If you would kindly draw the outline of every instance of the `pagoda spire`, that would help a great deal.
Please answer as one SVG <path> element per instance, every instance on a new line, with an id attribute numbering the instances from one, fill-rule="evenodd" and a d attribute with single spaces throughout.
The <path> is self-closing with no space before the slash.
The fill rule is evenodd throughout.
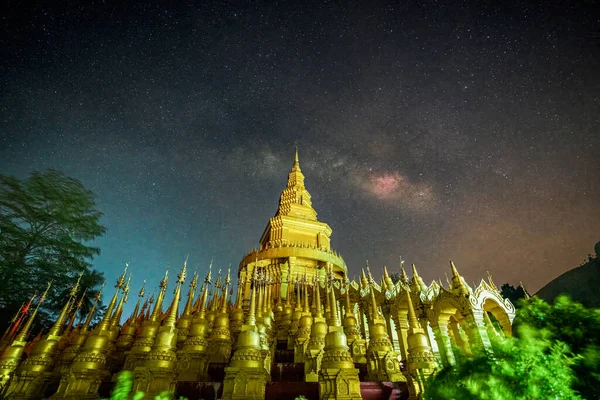
<path id="1" fill-rule="evenodd" d="M 122 296 L 113 315 L 111 322 L 111 328 L 119 327 L 120 322 L 124 305 L 128 300 L 129 290 L 130 292 L 130 287 L 131 273 L 127 282 L 122 288 Z"/>
<path id="2" fill-rule="evenodd" d="M 226 314 L 227 313 L 228 301 L 228 296 L 227 298 L 228 293 L 228 289 L 231 281 L 230 268 L 228 268 L 228 270 L 223 286 L 223 300 L 221 312 L 222 313 Z"/>
<path id="3" fill-rule="evenodd" d="M 531 298 L 531 296 L 527 290 L 526 289 L 522 281 L 520 281 L 520 286 L 522 289 L 524 293 L 524 298 L 527 300 Z"/>
<path id="4" fill-rule="evenodd" d="M 162 305 L 164 297 L 168 283 L 168 274 L 169 270 L 167 269 L 164 276 L 159 285 L 160 289 L 156 302 L 154 309 L 149 319 L 154 322 L 158 321 L 162 310 Z"/>
<path id="5" fill-rule="evenodd" d="M 67 325 L 65 330 L 64 335 L 65 336 L 69 334 L 73 328 L 74 323 L 77 315 L 82 305 L 84 299 L 86 295 L 88 288 L 85 288 L 76 306 L 71 315 L 71 317 Z"/>
<path id="6" fill-rule="evenodd" d="M 399 257 L 400 261 L 401 277 L 400 279 L 403 284 L 408 285 L 409 283 L 409 279 L 406 272 L 404 268 L 404 261 L 400 255 Z"/>
<path id="7" fill-rule="evenodd" d="M 105 280 L 96 295 L 91 309 L 90 310 L 84 323 L 84 327 L 87 329 L 91 323 L 93 317 L 95 313 L 97 305 L 100 304 L 100 301 L 102 297 L 102 293 L 106 282 L 106 280 Z"/>
<path id="8" fill-rule="evenodd" d="M 280 197 L 279 205 L 276 216 L 291 216 L 314 221 L 317 221 L 317 212 L 312 208 L 311 196 L 305 187 L 304 182 L 305 178 L 302 172 L 299 164 L 298 151 L 296 150 L 294 161 L 292 168 L 288 176 L 288 182 Z"/>
<path id="9" fill-rule="evenodd" d="M 385 284 L 388 290 L 393 290 L 394 285 L 392 280 L 388 273 L 386 266 L 384 266 L 383 269 L 383 281 Z"/>
<path id="10" fill-rule="evenodd" d="M 195 293 L 195 289 L 196 291 L 198 277 L 197 275 L 197 271 L 195 271 L 192 278 L 190 285 L 190 289 L 189 289 L 187 302 L 183 312 L 183 316 L 190 316 L 192 312 L 193 308 Z"/>
<path id="11" fill-rule="evenodd" d="M 32 328 L 33 321 L 36 316 L 41 305 L 44 301 L 53 282 L 48 282 L 46 290 L 44 291 L 39 300 L 36 307 L 33 312 L 29 317 L 26 322 L 21 331 L 20 331 L 14 341 L 21 342 L 25 342 L 30 329 Z"/>
<path id="12" fill-rule="evenodd" d="M 366 276 L 364 268 L 362 268 L 361 271 L 361 285 L 364 289 L 365 288 L 368 286 L 369 282 Z M 368 259 L 366 262 L 366 266 L 368 269 Z"/>
<path id="13" fill-rule="evenodd" d="M 69 298 L 65 304 L 53 326 L 51 328 L 47 336 L 60 336 L 60 332 L 63 326 L 67 313 L 68 309 L 71 307 L 71 303 L 76 295 L 78 290 L 80 281 L 82 276 L 82 272 L 78 278 L 76 282 L 71 289 L 69 294 Z"/>
<path id="14" fill-rule="evenodd" d="M 331 298 L 330 302 L 331 304 L 331 318 L 332 326 L 339 327 L 341 326 L 341 321 L 337 311 L 337 304 L 335 296 L 334 283 L 335 280 L 333 271 L 334 270 L 330 269 L 329 274 L 329 281 L 331 288 L 330 294 Z"/>
<path id="15" fill-rule="evenodd" d="M 463 278 L 459 274 L 452 260 L 450 260 L 450 263 L 453 276 L 452 279 L 451 289 L 454 290 L 460 294 L 464 295 L 468 295 L 469 291 L 467 286 Z"/>
<path id="16" fill-rule="evenodd" d="M 251 292 L 249 311 L 246 322 L 246 325 L 255 326 L 256 324 L 256 292 L 258 288 L 258 279 L 257 268 L 254 268 L 253 272 L 252 281 L 253 289 Z"/>
<path id="17" fill-rule="evenodd" d="M 119 292 L 125 283 L 126 275 L 128 268 L 128 262 L 123 273 L 117 281 L 115 286 L 116 290 L 106 310 L 103 318 L 99 325 L 98 330 L 103 332 L 110 329 L 112 320 L 111 320 L 114 308 L 117 303 L 117 300 Z"/>
<path id="18" fill-rule="evenodd" d="M 204 280 L 202 291 L 202 295 L 200 296 L 201 300 L 199 306 L 198 316 L 200 320 L 204 320 L 206 317 L 206 313 L 207 299 L 209 287 L 211 285 L 212 273 L 211 268 L 212 270 L 212 261 L 208 272 Z"/>
<path id="19" fill-rule="evenodd" d="M 174 296 L 172 303 L 169 309 L 169 313 L 166 317 L 163 326 L 175 327 L 178 311 L 178 305 L 180 298 L 181 289 L 181 285 L 184 283 L 187 276 L 187 258 L 180 273 L 178 274 L 177 279 Z"/>
<path id="20" fill-rule="evenodd" d="M 26 318 L 26 314 L 35 298 L 37 297 L 37 293 L 34 294 L 27 304 L 22 305 L 18 312 L 15 315 L 11 321 L 12 327 L 10 326 L 4 334 L 2 338 L 3 342 L 5 340 L 11 341 L 10 340 L 16 333 L 23 320 Z M 19 318 L 19 313 L 21 315 Z"/>
<path id="21" fill-rule="evenodd" d="M 413 286 L 418 289 L 416 290 L 422 291 L 426 290 L 426 286 L 423 280 L 419 275 L 416 268 L 415 264 L 412 264 L 412 271 L 413 275 L 412 280 Z"/>
<path id="22" fill-rule="evenodd" d="M 146 280 L 144 280 L 141 288 L 138 294 L 138 300 L 135 307 L 134 311 L 131 315 L 130 320 L 134 320 L 138 317 L 138 313 L 140 308 L 141 300 L 145 295 L 145 290 Z M 142 308 L 142 314 L 143 312 L 143 306 Z"/>

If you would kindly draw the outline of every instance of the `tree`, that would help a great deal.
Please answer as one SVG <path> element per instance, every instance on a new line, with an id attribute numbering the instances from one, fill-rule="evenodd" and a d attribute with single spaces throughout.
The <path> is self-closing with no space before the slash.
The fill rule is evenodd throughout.
<path id="1" fill-rule="evenodd" d="M 598 399 L 598 390 L 600 379 L 600 350 L 597 343 L 600 332 L 600 311 L 586 308 L 563 297 L 552 306 L 536 298 L 523 302 L 515 321 L 514 328 L 518 333 L 517 337 L 503 339 L 491 338 L 494 352 L 493 358 L 477 351 L 469 358 L 459 349 L 455 349 L 456 363 L 453 367 L 445 368 L 427 381 L 424 399 L 455 399 L 459 398 L 504 400 L 513 399 Z"/>
<path id="2" fill-rule="evenodd" d="M 522 286 L 515 287 L 507 283 L 506 283 L 501 286 L 501 295 L 505 298 L 509 299 L 514 306 L 518 308 L 520 305 L 519 300 L 526 298 L 525 297 L 525 292 Z"/>
<path id="3" fill-rule="evenodd" d="M 64 303 L 63 292 L 73 285 L 80 273 L 88 273 L 95 279 L 89 284 L 98 285 L 97 272 L 90 271 L 90 261 L 101 251 L 97 248 L 90 246 L 89 242 L 105 233 L 105 228 L 99 223 L 102 213 L 95 209 L 94 194 L 83 186 L 80 182 L 53 169 L 43 173 L 35 172 L 23 181 L 13 177 L 0 175 L 0 277 L 0 308 L 3 312 L 3 323 L 11 318 L 6 315 L 14 313 L 24 301 L 35 292 L 39 293 L 45 288 L 46 282 L 53 280 L 53 285 L 45 306 L 47 311 L 52 314 L 57 312 Z"/>
<path id="4" fill-rule="evenodd" d="M 389 275 L 389 276 L 393 283 L 395 284 L 401 280 L 401 274 L 399 273 L 393 273 Z"/>
<path id="5" fill-rule="evenodd" d="M 75 297 L 79 299 L 84 295 L 79 314 L 79 318 L 85 319 L 95 303 L 95 298 L 98 294 L 100 285 L 104 282 L 104 274 L 94 269 L 86 269 L 82 274 L 77 292 Z M 57 309 L 61 308 L 64 304 L 64 299 L 68 298 L 68 297 L 72 288 L 68 287 L 57 297 L 58 302 L 51 305 Z M 93 315 L 97 315 L 102 310 L 97 306 Z"/>

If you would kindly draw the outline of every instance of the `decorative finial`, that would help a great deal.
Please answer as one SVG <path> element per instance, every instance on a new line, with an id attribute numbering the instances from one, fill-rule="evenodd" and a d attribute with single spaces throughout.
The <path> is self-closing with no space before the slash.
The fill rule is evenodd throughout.
<path id="1" fill-rule="evenodd" d="M 212 274 L 212 270 L 213 260 L 212 258 L 209 266 L 209 270 L 205 278 L 204 282 L 207 286 L 211 284 Z"/>
<path id="2" fill-rule="evenodd" d="M 123 273 L 119 278 L 115 286 L 117 289 L 121 289 L 123 286 L 125 282 L 127 272 L 129 265 L 129 263 L 126 263 L 126 266 Z"/>
<path id="3" fill-rule="evenodd" d="M 178 282 L 179 284 L 183 284 L 187 276 L 187 257 L 186 260 L 181 271 L 178 275 Z"/>
<path id="4" fill-rule="evenodd" d="M 165 275 L 161 281 L 159 285 L 159 286 L 162 291 L 166 290 L 168 283 L 168 276 L 169 268 L 168 266 L 165 272 Z"/>
<path id="5" fill-rule="evenodd" d="M 191 290 L 194 291 L 196 289 L 197 285 L 197 271 L 194 271 L 193 277 L 191 281 L 190 286 Z"/>
<path id="6" fill-rule="evenodd" d="M 73 297 L 76 295 L 79 288 L 79 285 L 83 274 L 83 270 L 79 275 L 77 280 L 75 284 L 73 286 L 70 292 L 70 296 Z"/>
<path id="7" fill-rule="evenodd" d="M 124 297 L 124 302 L 126 302 L 128 301 L 128 297 L 130 290 L 130 283 L 132 276 L 132 274 L 130 274 L 128 279 L 123 289 Z"/>
<path id="8" fill-rule="evenodd" d="M 145 294 L 145 290 L 146 280 L 144 280 L 143 283 L 142 287 L 139 292 L 138 296 L 141 298 L 142 296 L 143 298 Z"/>

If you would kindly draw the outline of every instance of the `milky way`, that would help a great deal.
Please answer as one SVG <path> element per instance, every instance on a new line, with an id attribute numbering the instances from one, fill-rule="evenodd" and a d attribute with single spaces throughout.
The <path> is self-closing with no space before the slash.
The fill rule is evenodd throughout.
<path id="1" fill-rule="evenodd" d="M 333 228 L 332 245 L 346 259 L 351 275 L 357 275 L 367 258 L 373 270 L 386 265 L 391 272 L 398 270 L 398 255 L 416 264 L 427 283 L 449 271 L 448 260 L 452 259 L 470 284 L 491 272 L 497 283 L 522 281 L 534 292 L 559 274 L 580 264 L 600 238 L 600 121 L 600 38 L 594 2 L 493 3 L 486 5 L 451 2 L 264 2 L 251 2 L 245 7 L 217 2 L 192 2 L 184 7 L 150 3 L 79 3 L 49 8 L 8 1 L 2 21 L 0 72 L 0 172 L 23 177 L 33 170 L 55 168 L 79 179 L 95 193 L 108 234 L 95 242 L 103 251 L 93 264 L 114 280 L 126 261 L 131 261 L 134 289 L 145 279 L 156 286 L 166 266 L 179 267 L 189 252 L 190 266 L 204 272 L 213 256 L 218 267 L 237 266 L 244 252 L 255 247 L 284 187 L 297 144 L 307 187 L 320 218 Z"/>

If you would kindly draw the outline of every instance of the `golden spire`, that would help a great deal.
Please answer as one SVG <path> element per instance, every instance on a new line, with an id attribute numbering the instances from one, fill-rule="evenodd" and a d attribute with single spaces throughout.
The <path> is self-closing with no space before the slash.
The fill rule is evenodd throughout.
<path id="1" fill-rule="evenodd" d="M 353 312 L 351 304 L 349 292 L 350 290 L 350 282 L 349 279 L 346 283 L 345 303 L 345 305 L 346 311 L 345 309 L 346 316 L 353 316 Z M 386 272 L 384 268 L 384 272 L 387 273 L 387 270 Z"/>
<path id="2" fill-rule="evenodd" d="M 331 288 L 331 317 L 332 325 L 336 327 L 340 327 L 341 326 L 341 322 L 339 316 L 337 312 L 337 306 L 335 295 L 334 285 L 333 284 L 335 280 L 334 274 L 332 268 L 330 268 L 329 275 L 329 281 Z"/>
<path id="3" fill-rule="evenodd" d="M 228 299 L 227 301 L 228 288 L 231 281 L 230 272 L 230 268 L 229 266 L 228 270 L 223 287 L 223 301 L 221 313 L 227 313 Z"/>
<path id="4" fill-rule="evenodd" d="M 98 330 L 103 331 L 109 330 L 111 323 L 111 319 L 113 311 L 117 301 L 118 295 L 120 290 L 123 286 L 125 282 L 126 275 L 128 267 L 128 263 L 126 263 L 125 269 L 123 273 L 117 281 L 115 286 L 116 290 L 107 309 L 106 310 L 102 320 L 99 325 Z"/>
<path id="5" fill-rule="evenodd" d="M 375 298 L 373 280 L 373 279 L 371 274 L 369 270 L 370 288 L 371 306 L 373 313 L 373 317 L 371 318 L 375 319 L 378 314 L 378 310 L 377 303 Z"/>
<path id="6" fill-rule="evenodd" d="M 194 271 L 194 273 L 190 284 L 190 288 L 188 294 L 188 299 L 185 307 L 182 316 L 187 316 L 191 315 L 192 311 L 195 293 L 195 290 L 197 286 L 197 271 Z"/>
<path id="7" fill-rule="evenodd" d="M 403 284 L 408 285 L 409 283 L 409 279 L 406 272 L 404 268 L 404 261 L 401 256 L 399 256 L 401 273 L 401 277 L 400 279 Z"/>
<path id="8" fill-rule="evenodd" d="M 306 313 L 310 313 L 310 308 L 308 292 L 308 280 L 305 271 L 304 282 L 304 312 Z"/>
<path id="9" fill-rule="evenodd" d="M 23 302 L 19 309 L 13 316 L 7 328 L 2 336 L 0 340 L 4 341 L 7 337 L 12 336 L 13 330 L 16 330 L 18 326 L 15 324 L 19 315 L 23 309 L 25 305 Z M 34 294 L 29 302 L 30 305 L 35 298 L 37 293 L 34 293 Z M 8 335 L 10 331 L 11 335 Z M 22 317 L 18 319 L 21 320 Z M 1 346 L 0 349 L 1 351 Z"/>
<path id="10" fill-rule="evenodd" d="M 159 320 L 160 315 L 162 312 L 162 305 L 164 297 L 168 284 L 168 269 L 167 269 L 164 276 L 159 285 L 160 289 L 156 302 L 154 309 L 149 319 L 155 322 Z"/>
<path id="11" fill-rule="evenodd" d="M 124 303 L 126 303 L 128 299 L 129 289 L 130 291 L 130 287 L 131 273 L 126 283 L 122 288 L 122 296 L 118 304 L 116 309 L 113 314 L 111 322 L 111 327 L 115 327 L 119 325 L 123 309 Z"/>
<path id="12" fill-rule="evenodd" d="M 452 271 L 453 277 L 458 279 L 460 276 L 452 260 L 450 260 L 451 269 Z"/>
<path id="13" fill-rule="evenodd" d="M 420 328 L 416 314 L 414 308 L 411 296 L 409 292 L 406 293 L 407 296 L 408 312 L 408 320 L 410 328 Z"/>
<path id="14" fill-rule="evenodd" d="M 212 259 L 209 268 L 209 270 L 204 280 L 204 282 L 201 299 L 202 299 L 200 304 L 199 317 L 201 319 L 205 319 L 206 315 L 206 309 L 207 295 L 208 289 L 211 284 L 212 266 Z"/>
<path id="15" fill-rule="evenodd" d="M 305 178 L 300 168 L 298 158 L 298 154 L 296 151 L 294 162 L 291 170 L 288 176 L 288 181 L 286 187 L 281 194 L 279 202 L 279 206 L 275 216 L 286 216 L 297 217 L 306 220 L 317 221 L 317 214 L 312 206 L 310 193 L 305 188 L 304 180 Z"/>
<path id="16" fill-rule="evenodd" d="M 41 305 L 46 298 L 52 283 L 51 281 L 47 283 L 47 287 L 41 296 L 38 302 L 36 307 L 31 315 L 30 315 L 22 329 L 16 336 L 15 341 L 25 342 L 30 329 L 31 329 L 35 316 L 36 316 Z"/>
<path id="17" fill-rule="evenodd" d="M 361 279 L 361 285 L 364 289 L 365 288 L 368 286 L 369 282 L 366 277 L 364 268 L 362 269 L 361 270 L 362 274 Z M 366 263 L 367 269 L 368 267 L 368 261 L 367 259 Z"/>
<path id="18" fill-rule="evenodd" d="M 82 305 L 84 299 L 86 295 L 87 291 L 88 288 L 85 288 L 83 293 L 78 302 L 75 309 L 72 313 L 71 317 L 68 323 L 67 324 L 64 334 L 68 334 L 72 329 L 77 315 Z"/>
<path id="19" fill-rule="evenodd" d="M 320 295 L 320 280 L 318 275 L 316 272 L 315 277 L 314 293 L 316 307 L 315 312 L 315 318 L 323 318 L 322 309 L 322 307 Z"/>
<path id="20" fill-rule="evenodd" d="M 452 281 L 452 289 L 456 290 L 459 294 L 468 295 L 469 292 L 464 281 L 460 275 L 459 274 L 453 262 L 450 260 L 451 267 L 453 276 Z"/>
<path id="21" fill-rule="evenodd" d="M 150 317 L 152 312 L 152 303 L 153 305 L 155 301 L 156 289 L 157 288 L 155 288 L 152 295 L 148 301 L 148 305 L 147 312 L 144 319 L 149 320 Z"/>
<path id="22" fill-rule="evenodd" d="M 94 314 L 97 306 L 100 302 L 102 297 L 102 293 L 106 282 L 106 279 L 102 284 L 94 299 L 94 303 L 92 306 L 84 323 L 84 327 L 86 327 L 87 328 L 90 324 Z"/>
<path id="23" fill-rule="evenodd" d="M 499 292 L 499 291 L 492 279 L 492 277 L 489 271 L 486 271 L 488 276 L 488 282 L 493 290 Z"/>
<path id="24" fill-rule="evenodd" d="M 170 312 L 166 318 L 163 326 L 175 327 L 178 311 L 178 303 L 179 303 L 181 287 L 185 281 L 187 274 L 187 258 L 181 271 L 178 275 L 178 279 L 176 284 L 173 301 L 170 307 Z"/>
<path id="25" fill-rule="evenodd" d="M 80 281 L 83 274 L 84 273 L 80 273 L 78 279 L 74 285 L 73 285 L 69 294 L 69 298 L 63 307 L 57 319 L 49 331 L 48 336 L 60 336 L 60 332 L 63 326 L 64 321 L 68 310 L 71 306 L 71 302 L 74 301 L 74 297 L 78 290 Z"/>
<path id="26" fill-rule="evenodd" d="M 11 322 L 12 326 L 13 327 L 9 326 L 6 331 L 1 340 L 10 340 L 14 336 L 21 324 L 23 320 L 26 316 L 27 312 L 31 306 L 32 303 L 37 296 L 37 292 L 36 291 L 27 304 L 22 305 L 18 312 L 13 318 Z M 20 312 L 21 316 L 17 319 Z"/>
<path id="27" fill-rule="evenodd" d="M 419 275 L 416 268 L 415 264 L 413 262 L 412 267 L 412 273 L 413 275 L 412 280 L 413 286 L 418 289 L 417 290 L 421 291 L 426 289 L 426 286 L 422 279 Z"/>
<path id="28" fill-rule="evenodd" d="M 250 304 L 249 311 L 246 323 L 246 325 L 256 325 L 256 293 L 258 281 L 257 268 L 254 268 L 253 271 L 252 283 L 253 289 L 251 292 Z"/>
<path id="29" fill-rule="evenodd" d="M 141 300 L 144 296 L 145 294 L 145 290 L 146 280 L 144 280 L 141 288 L 138 294 L 138 300 L 135 307 L 134 311 L 131 317 L 130 316 L 130 320 L 133 320 L 137 318 L 140 307 Z M 142 314 L 145 307 L 142 307 Z"/>
<path id="30" fill-rule="evenodd" d="M 388 289 L 388 290 L 392 290 L 394 286 L 392 281 L 388 273 L 386 266 L 384 266 L 383 269 L 383 280 Z"/>
<path id="31" fill-rule="evenodd" d="M 241 307 L 241 298 L 243 295 L 244 278 L 239 278 L 238 281 L 237 288 L 236 299 L 234 307 L 236 309 L 240 309 Z"/>
<path id="32" fill-rule="evenodd" d="M 257 303 L 256 308 L 256 317 L 257 321 L 262 322 L 263 308 L 262 310 L 263 304 L 263 277 L 262 272 L 258 273 L 257 274 L 257 278 L 256 282 L 258 293 Z"/>
<path id="33" fill-rule="evenodd" d="M 531 298 L 530 294 L 529 294 L 521 280 L 520 282 L 520 286 L 522 289 L 524 293 L 524 298 L 527 300 Z"/>

